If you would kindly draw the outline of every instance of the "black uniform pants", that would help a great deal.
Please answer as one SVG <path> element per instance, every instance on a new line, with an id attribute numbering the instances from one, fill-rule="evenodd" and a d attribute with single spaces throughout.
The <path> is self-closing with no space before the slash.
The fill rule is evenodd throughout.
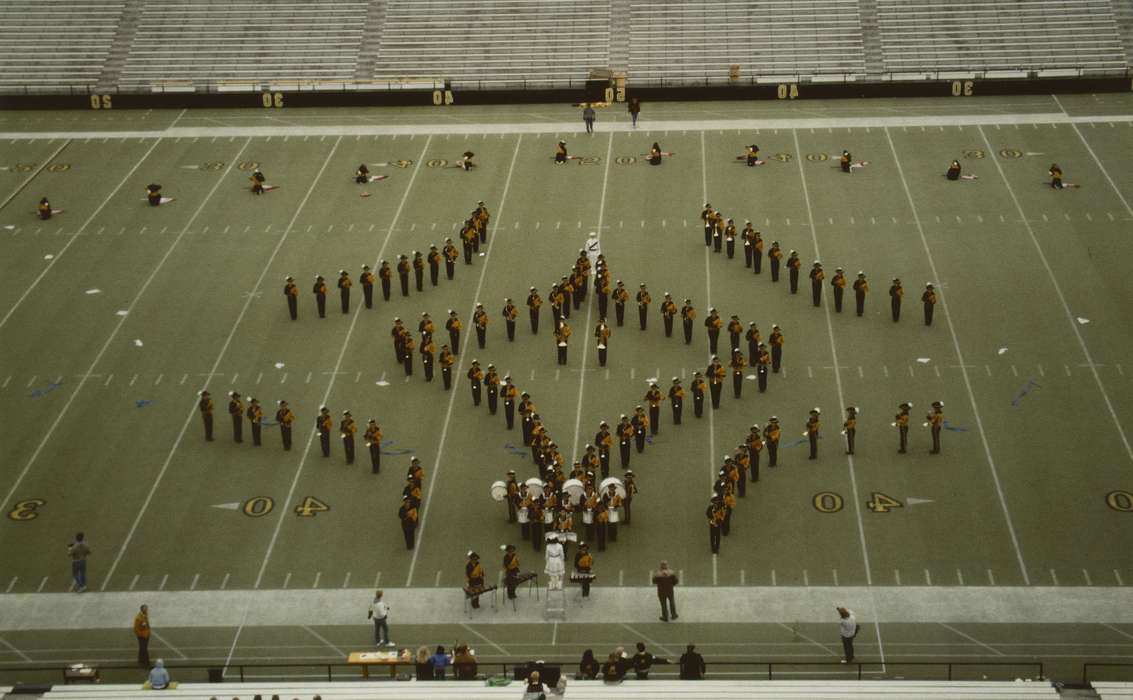
<path id="1" fill-rule="evenodd" d="M 325 318 L 326 304 L 326 298 L 325 294 L 316 294 L 317 311 L 320 318 Z"/>
<path id="2" fill-rule="evenodd" d="M 450 366 L 443 366 L 441 370 L 444 390 L 448 390 L 451 388 L 452 376 L 452 370 Z"/>
<path id="3" fill-rule="evenodd" d="M 924 305 L 924 322 L 926 326 L 932 325 L 933 316 L 934 310 L 934 304 L 926 303 Z"/>
<path id="4" fill-rule="evenodd" d="M 391 289 L 391 279 L 387 278 L 383 278 L 381 281 L 382 294 L 385 301 L 389 301 L 390 297 Z"/>
<path id="5" fill-rule="evenodd" d="M 454 277 L 455 269 L 455 260 L 446 259 L 445 265 L 446 271 L 446 278 L 451 281 Z"/>
<path id="6" fill-rule="evenodd" d="M 434 363 L 432 357 L 427 355 L 422 357 L 423 369 L 426 381 L 432 381 L 434 374 Z"/>
<path id="7" fill-rule="evenodd" d="M 861 317 L 864 313 L 865 293 L 856 293 L 855 296 L 856 308 L 856 312 L 857 316 Z"/>
<path id="8" fill-rule="evenodd" d="M 413 358 L 411 353 L 404 353 L 402 360 L 404 367 L 406 376 L 412 376 L 413 372 Z"/>
<path id="9" fill-rule="evenodd" d="M 762 270 L 763 252 L 757 249 L 753 253 L 753 264 L 754 274 L 760 274 Z"/>
<path id="10" fill-rule="evenodd" d="M 661 607 L 661 619 L 667 621 L 671 618 L 676 620 L 678 616 L 675 607 L 675 597 L 672 591 L 662 594 L 658 594 Z"/>
<path id="11" fill-rule="evenodd" d="M 297 320 L 297 298 L 291 295 L 287 295 L 287 301 L 289 313 L 291 320 Z"/>
<path id="12" fill-rule="evenodd" d="M 330 454 L 330 436 L 329 432 L 324 432 L 320 431 L 320 444 L 323 456 L 328 458 Z"/>
<path id="13" fill-rule="evenodd" d="M 472 243 L 468 241 L 463 242 L 463 255 L 464 261 L 466 265 L 470 265 L 472 261 L 473 247 Z"/>
<path id="14" fill-rule="evenodd" d="M 370 283 L 366 285 L 363 285 L 364 301 L 366 308 L 372 308 L 373 300 L 373 287 Z"/>
<path id="15" fill-rule="evenodd" d="M 735 248 L 735 243 L 734 239 L 727 239 L 725 247 L 727 258 L 731 259 L 734 258 Z"/>
<path id="16" fill-rule="evenodd" d="M 402 521 L 402 528 L 407 550 L 411 550 L 414 548 L 415 540 L 415 534 L 416 524 L 412 522 Z"/>
<path id="17" fill-rule="evenodd" d="M 399 279 L 400 283 L 401 295 L 407 297 L 409 294 L 409 277 L 408 273 L 399 273 Z"/>
<path id="18" fill-rule="evenodd" d="M 666 337 L 671 337 L 673 329 L 673 317 L 668 314 L 663 315 L 664 331 Z"/>
<path id="19" fill-rule="evenodd" d="M 694 415 L 698 418 L 702 417 L 704 405 L 704 393 L 693 393 L 694 411 Z"/>
<path id="20" fill-rule="evenodd" d="M 508 341 L 514 341 L 515 337 L 516 322 L 510 319 L 505 321 L 507 335 Z"/>
<path id="21" fill-rule="evenodd" d="M 598 551 L 606 551 L 607 529 L 607 523 L 599 521 L 596 525 L 596 531 L 598 542 Z"/>
<path id="22" fill-rule="evenodd" d="M 638 428 L 635 432 L 635 442 L 636 450 L 639 454 L 643 452 L 646 444 L 646 434 L 644 428 Z"/>
<path id="23" fill-rule="evenodd" d="M 498 390 L 494 385 L 489 387 L 487 393 L 489 413 L 495 415 L 497 411 L 498 403 Z"/>
<path id="24" fill-rule="evenodd" d="M 415 287 L 418 292 L 423 291 L 423 280 L 424 272 L 423 268 L 415 268 L 414 271 L 415 283 Z"/>
<path id="25" fill-rule="evenodd" d="M 292 428 L 287 425 L 281 425 L 280 427 L 282 443 L 285 450 L 290 450 L 292 445 Z"/>
<path id="26" fill-rule="evenodd" d="M 372 473 L 376 474 L 380 473 L 381 451 L 380 446 L 380 442 L 372 442 L 369 447 L 370 457 L 371 455 Z"/>
<path id="27" fill-rule="evenodd" d="M 713 237 L 714 230 L 714 226 L 706 224 L 704 228 L 705 246 L 711 246 Z"/>
<path id="28" fill-rule="evenodd" d="M 235 442 L 240 443 L 242 442 L 242 426 L 243 416 L 238 413 L 231 414 L 233 426 L 233 437 Z"/>
<path id="29" fill-rule="evenodd" d="M 770 261 L 770 267 L 772 282 L 779 282 L 780 263 L 780 259 L 776 257 L 772 257 Z"/>
<path id="30" fill-rule="evenodd" d="M 681 425 L 681 417 L 683 406 L 683 401 L 679 400 L 671 402 L 672 406 L 673 424 L 676 425 Z"/>
<path id="31" fill-rule="evenodd" d="M 749 467 L 752 482 L 758 482 L 759 480 L 760 457 L 761 453 L 759 449 L 753 449 L 749 447 Z"/>
<path id="32" fill-rule="evenodd" d="M 818 432 L 808 431 L 807 437 L 808 437 L 810 452 L 809 459 L 817 459 L 817 452 Z"/>
<path id="33" fill-rule="evenodd" d="M 348 288 L 344 288 L 340 290 L 340 297 L 341 311 L 345 314 L 349 313 L 350 292 Z"/>
<path id="34" fill-rule="evenodd" d="M 505 584 L 508 600 L 514 600 L 516 597 L 516 591 L 518 576 L 516 572 L 509 571 L 505 577 Z"/>
<path id="35" fill-rule="evenodd" d="M 852 455 L 854 454 L 854 448 L 856 429 L 847 429 L 846 433 L 847 449 L 847 454 Z"/>
<path id="36" fill-rule="evenodd" d="M 439 274 L 439 264 L 430 264 L 429 270 L 430 274 L 430 281 L 432 286 L 438 286 Z"/>
<path id="37" fill-rule="evenodd" d="M 507 429 L 509 430 L 513 429 L 515 413 L 513 400 L 505 400 L 504 405 L 504 410 Z"/>
<path id="38" fill-rule="evenodd" d="M 683 326 L 685 343 L 690 345 L 692 338 L 693 328 L 693 324 L 691 320 L 683 320 Z"/>
<path id="39" fill-rule="evenodd" d="M 745 262 L 745 267 L 752 267 L 753 250 L 750 243 L 745 242 L 744 246 Z"/>
<path id="40" fill-rule="evenodd" d="M 768 441 L 766 444 L 769 456 L 768 467 L 777 467 L 778 441 Z"/>
<path id="41" fill-rule="evenodd" d="M 205 437 L 207 441 L 213 441 L 213 415 L 210 413 L 202 413 L 202 418 L 204 425 Z"/>
<path id="42" fill-rule="evenodd" d="M 741 398 L 742 392 L 743 376 L 742 372 L 733 372 L 733 383 L 734 397 L 738 399 Z"/>
<path id="43" fill-rule="evenodd" d="M 610 452 L 607 450 L 599 452 L 600 472 L 603 479 L 609 477 L 610 457 Z"/>
<path id="44" fill-rule="evenodd" d="M 898 322 L 900 317 L 901 307 L 901 300 L 894 296 L 891 300 L 891 314 L 893 322 Z"/>
<path id="45" fill-rule="evenodd" d="M 710 354 L 716 355 L 718 346 L 719 332 L 718 330 L 709 330 L 708 335 L 710 350 Z"/>
<path id="46" fill-rule="evenodd" d="M 607 358 L 607 354 L 608 348 L 604 345 L 600 345 L 597 349 L 599 365 L 603 367 L 606 366 Z"/>
<path id="47" fill-rule="evenodd" d="M 567 353 L 568 347 L 560 343 L 557 347 L 557 361 L 559 365 L 564 365 L 568 364 Z"/>
<path id="48" fill-rule="evenodd" d="M 449 330 L 450 345 L 450 349 L 453 355 L 459 355 L 460 350 L 459 346 L 460 336 L 460 331 L 455 329 Z"/>
<path id="49" fill-rule="evenodd" d="M 798 268 L 790 267 L 789 270 L 789 276 L 790 294 L 796 294 L 798 290 L 799 273 Z"/>
<path id="50" fill-rule="evenodd" d="M 812 283 L 812 302 L 813 306 L 817 307 L 821 305 L 822 285 L 821 281 L 814 280 Z"/>
<path id="51" fill-rule="evenodd" d="M 624 322 L 624 316 L 625 306 L 623 303 L 615 302 L 615 311 L 616 323 L 619 327 L 623 326 Z"/>
<path id="52" fill-rule="evenodd" d="M 471 393 L 474 406 L 479 406 L 481 402 L 481 382 L 474 380 L 471 383 Z"/>
<path id="53" fill-rule="evenodd" d="M 251 422 L 251 429 L 254 446 L 261 446 L 262 424 L 259 422 Z"/>
<path id="54" fill-rule="evenodd" d="M 537 334 L 538 330 L 539 322 L 539 312 L 537 309 L 529 310 L 530 325 L 532 334 Z"/>
<path id="55" fill-rule="evenodd" d="M 722 391 L 722 383 L 718 382 L 711 382 L 709 386 L 711 395 L 712 407 L 717 410 L 720 406 L 720 402 Z"/>
<path id="56" fill-rule="evenodd" d="M 833 288 L 834 308 L 836 313 L 840 313 L 842 310 L 842 306 L 844 294 L 844 290 L 842 287 L 834 286 Z"/>
<path id="57" fill-rule="evenodd" d="M 721 540 L 721 525 L 711 524 L 709 526 L 710 545 L 711 551 L 714 555 L 719 552 Z"/>
<path id="58" fill-rule="evenodd" d="M 644 305 L 639 305 L 638 309 L 639 311 L 639 324 L 641 330 L 646 330 L 647 326 L 647 315 L 648 307 Z"/>
<path id="59" fill-rule="evenodd" d="M 607 313 L 608 305 L 608 294 L 603 292 L 599 291 L 597 295 L 599 315 L 600 318 L 605 318 Z"/>
<path id="60" fill-rule="evenodd" d="M 656 435 L 659 431 L 660 405 L 653 406 L 651 405 L 649 409 L 650 421 L 650 435 Z"/>
<path id="61" fill-rule="evenodd" d="M 941 427 L 933 425 L 931 429 L 933 447 L 932 448 L 931 453 L 935 454 L 941 451 Z"/>
<path id="62" fill-rule="evenodd" d="M 624 469 L 628 468 L 630 463 L 631 445 L 630 441 L 626 440 L 621 440 L 619 443 L 620 450 L 621 466 Z"/>
<path id="63" fill-rule="evenodd" d="M 476 331 L 478 347 L 482 349 L 485 348 L 486 342 L 486 328 L 481 327 L 477 325 Z"/>
<path id="64" fill-rule="evenodd" d="M 355 443 L 354 436 L 347 434 L 343 439 L 344 450 L 347 464 L 353 464 L 355 453 Z"/>
<path id="65" fill-rule="evenodd" d="M 775 373 L 779 373 L 781 366 L 782 350 L 782 346 L 778 345 L 773 345 L 771 354 L 772 364 L 772 371 Z"/>
<path id="66" fill-rule="evenodd" d="M 544 539 L 544 525 L 541 514 L 540 516 L 532 521 L 530 527 L 532 544 L 535 551 L 541 551 L 543 539 Z"/>

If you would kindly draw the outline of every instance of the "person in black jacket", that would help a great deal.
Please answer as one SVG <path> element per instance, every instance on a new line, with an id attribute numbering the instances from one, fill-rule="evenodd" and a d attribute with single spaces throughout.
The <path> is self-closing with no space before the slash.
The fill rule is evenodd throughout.
<path id="1" fill-rule="evenodd" d="M 703 680 L 706 667 L 703 657 L 695 651 L 695 646 L 689 643 L 685 653 L 681 656 L 679 661 L 680 669 L 679 678 L 682 680 Z"/>
<path id="2" fill-rule="evenodd" d="M 637 653 L 632 657 L 632 665 L 635 672 L 635 676 L 637 680 L 647 680 L 652 665 L 656 663 L 668 663 L 667 659 L 655 657 L 647 651 L 644 643 L 638 642 L 636 646 Z"/>
<path id="3" fill-rule="evenodd" d="M 599 665 L 593 653 L 592 649 L 585 649 L 582 655 L 579 666 L 578 678 L 585 680 L 592 680 L 596 678 L 600 670 Z"/>

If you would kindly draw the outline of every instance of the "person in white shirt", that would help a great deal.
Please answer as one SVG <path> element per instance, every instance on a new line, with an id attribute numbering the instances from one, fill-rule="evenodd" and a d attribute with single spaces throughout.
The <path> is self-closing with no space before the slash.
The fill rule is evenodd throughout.
<path id="1" fill-rule="evenodd" d="M 390 639 L 388 623 L 389 606 L 383 601 L 383 590 L 376 590 L 374 599 L 369 608 L 368 618 L 373 620 L 375 633 L 375 645 L 380 646 L 384 645 L 391 647 L 395 645 Z"/>
<path id="2" fill-rule="evenodd" d="M 837 610 L 840 616 L 839 629 L 844 652 L 844 658 L 841 663 L 848 663 L 854 661 L 854 654 L 853 641 L 857 634 L 859 629 L 853 611 L 843 607 L 838 607 Z"/>
<path id="3" fill-rule="evenodd" d="M 545 551 L 546 564 L 545 565 L 545 572 L 548 576 L 548 590 L 560 590 L 563 586 L 563 577 L 565 573 L 565 554 L 562 546 L 558 541 L 557 537 L 552 537 L 548 541 Z"/>

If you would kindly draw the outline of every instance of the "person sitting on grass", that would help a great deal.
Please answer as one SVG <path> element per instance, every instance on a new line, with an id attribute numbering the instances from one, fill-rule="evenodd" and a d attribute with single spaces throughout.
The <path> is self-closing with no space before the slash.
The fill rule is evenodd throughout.
<path id="1" fill-rule="evenodd" d="M 148 680 L 151 688 L 155 690 L 162 690 L 167 688 L 170 683 L 170 674 L 164 667 L 164 659 L 158 659 L 155 665 L 149 674 Z"/>
<path id="2" fill-rule="evenodd" d="M 957 160 L 953 160 L 950 165 L 946 173 L 946 178 L 951 181 L 964 180 L 975 180 L 979 178 L 974 175 L 961 175 L 961 163 Z"/>
<path id="3" fill-rule="evenodd" d="M 38 215 L 41 220 L 47 220 L 51 219 L 53 215 L 62 213 L 63 209 L 53 209 L 47 197 L 43 196 L 39 202 L 37 208 Z"/>
<path id="4" fill-rule="evenodd" d="M 457 680 L 477 680 L 478 664 L 474 655 L 474 651 L 469 649 L 467 645 L 462 644 L 457 647 L 454 662 L 455 675 Z"/>
<path id="5" fill-rule="evenodd" d="M 156 183 L 152 183 L 146 186 L 146 192 L 147 200 L 150 206 L 157 206 L 175 201 L 173 197 L 164 197 L 161 193 L 162 185 Z"/>

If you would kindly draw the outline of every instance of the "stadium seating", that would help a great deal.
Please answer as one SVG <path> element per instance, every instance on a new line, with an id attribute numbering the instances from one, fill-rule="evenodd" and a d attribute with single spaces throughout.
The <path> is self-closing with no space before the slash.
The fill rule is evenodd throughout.
<path id="1" fill-rule="evenodd" d="M 35 89 L 58 89 L 66 87 L 92 85 L 96 83 L 108 57 L 125 4 L 121 1 L 105 0 L 87 0 L 80 3 L 73 0 L 6 0 L 0 4 L 0 91 L 25 86 Z"/>
<path id="2" fill-rule="evenodd" d="M 753 698 L 797 698 L 801 700 L 872 699 L 895 700 L 1033 700 L 1058 698 L 1058 692 L 1047 682 L 872 681 L 680 681 L 650 680 L 608 685 L 600 681 L 568 681 L 566 696 L 570 700 L 734 700 Z M 318 693 L 325 700 L 491 700 L 503 698 L 517 700 L 522 694 L 522 686 L 516 682 L 504 687 L 488 687 L 482 683 L 438 682 L 388 682 L 186 684 L 159 693 L 143 690 L 138 686 L 61 686 L 42 696 L 46 700 L 152 700 L 155 696 L 199 700 L 238 698 L 248 700 L 258 693 L 267 698 L 276 692 L 285 700 L 296 698 L 310 700 Z"/>
<path id="3" fill-rule="evenodd" d="M 1102 700 L 1129 700 L 1133 699 L 1133 683 L 1125 682 L 1109 682 L 1093 681 L 1091 684 L 1098 697 Z"/>
<path id="4" fill-rule="evenodd" d="M 316 0 L 264 2 L 245 0 L 181 0 L 177 2 L 145 0 L 125 65 L 121 69 L 119 81 L 126 88 L 145 88 L 164 81 L 193 81 L 198 84 L 247 81 L 262 82 L 265 87 L 273 81 L 314 81 L 326 83 L 352 81 L 369 2 L 362 0 Z"/>
<path id="5" fill-rule="evenodd" d="M 1122 71 L 1128 65 L 1110 0 L 1020 0 L 1016 2 L 999 2 L 995 0 L 877 0 L 883 63 L 886 71 L 911 74 L 946 71 L 1019 71 L 1083 69 L 1087 72 Z"/>
<path id="6" fill-rule="evenodd" d="M 686 83 L 727 84 L 731 65 L 739 65 L 741 79 L 799 76 L 834 76 L 865 74 L 861 23 L 857 0 L 720 0 L 693 2 L 666 0 L 659 2 L 634 2 L 631 7 L 629 62 L 628 73 L 632 85 L 663 83 L 671 86 Z"/>
<path id="7" fill-rule="evenodd" d="M 537 0 L 482 0 L 472 3 L 449 0 L 390 0 L 385 7 L 386 14 L 374 77 L 380 81 L 404 78 L 450 79 L 455 87 L 555 87 L 585 81 L 589 68 L 605 68 L 608 62 L 610 13 L 609 0 L 574 0 L 560 3 Z"/>

